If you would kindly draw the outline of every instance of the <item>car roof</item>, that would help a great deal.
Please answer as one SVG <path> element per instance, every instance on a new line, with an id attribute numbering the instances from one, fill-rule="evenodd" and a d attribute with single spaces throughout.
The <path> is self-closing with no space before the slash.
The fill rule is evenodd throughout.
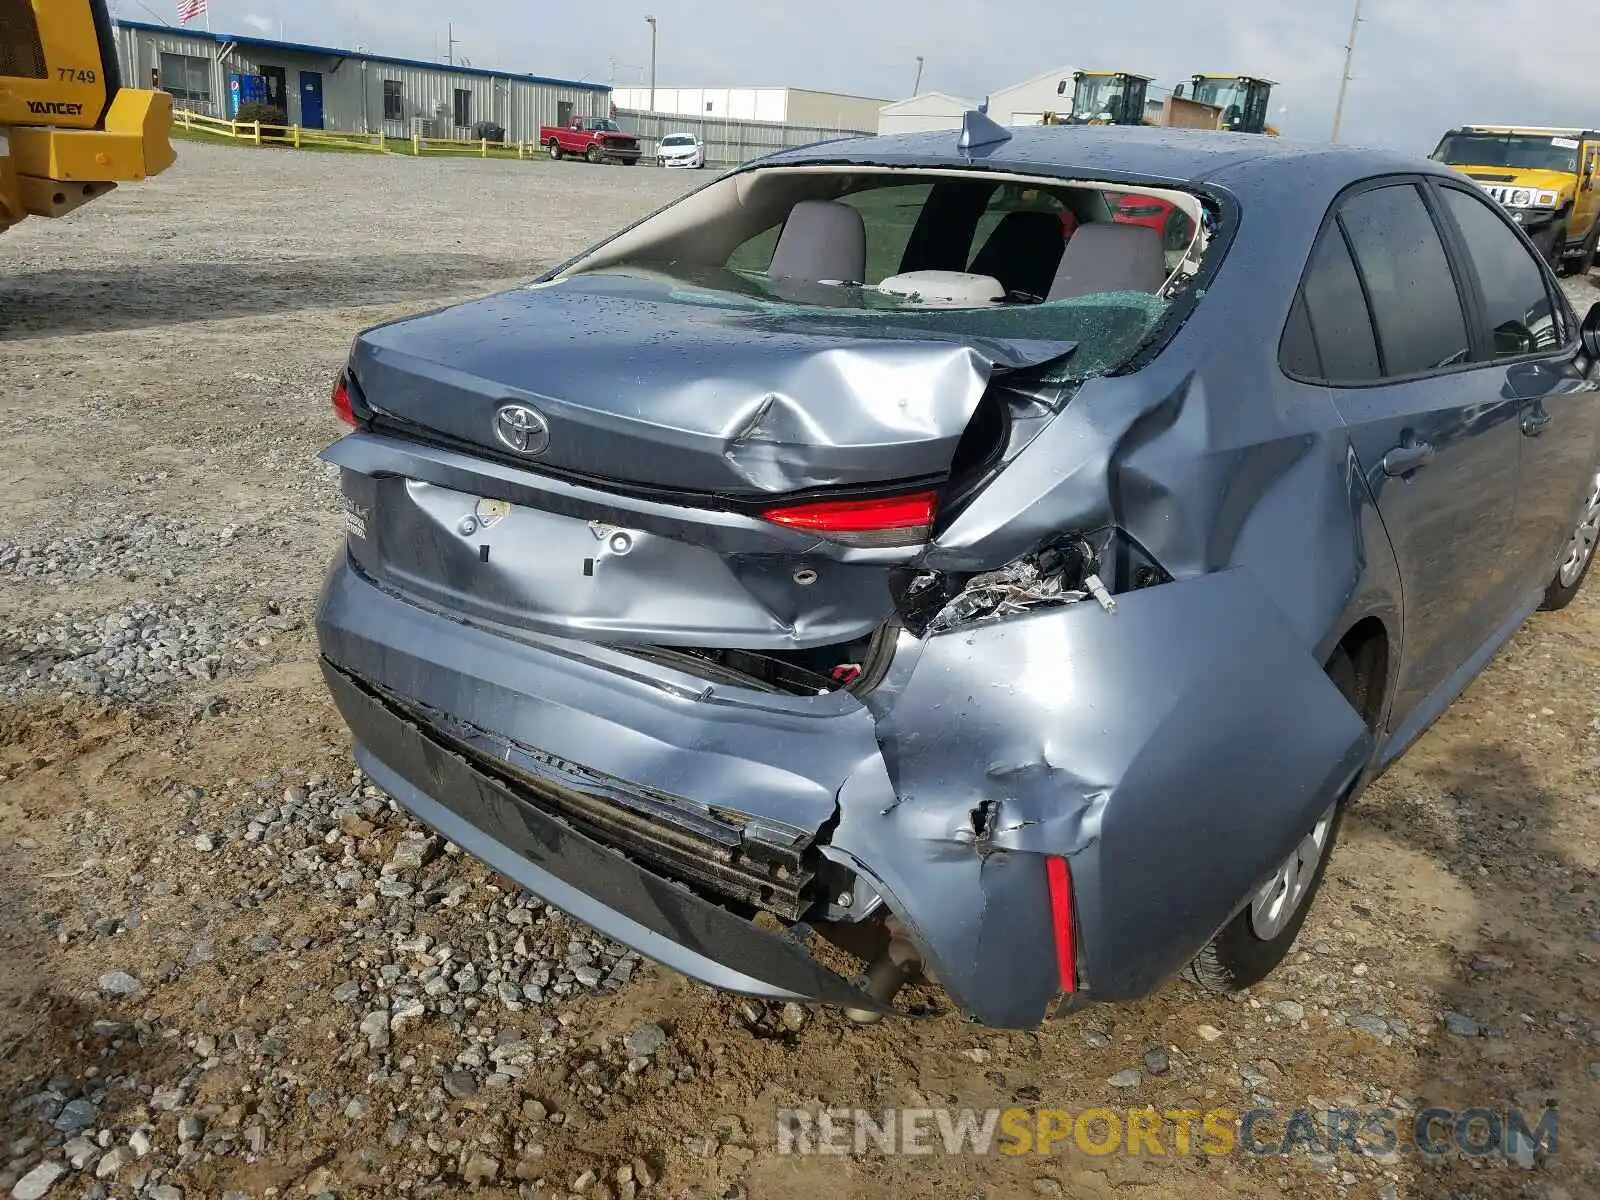
<path id="1" fill-rule="evenodd" d="M 1154 127 L 1081 126 L 1023 126 L 1011 128 L 1008 140 L 958 150 L 958 130 L 836 139 L 780 152 L 754 161 L 748 167 L 817 164 L 843 164 L 918 167 L 967 167 L 1084 178 L 1125 178 L 1180 186 L 1202 182 L 1226 183 L 1248 163 L 1251 177 L 1266 172 L 1279 179 L 1304 172 L 1321 184 L 1402 172 L 1454 175 L 1451 170 L 1429 160 L 1386 151 L 1261 135 Z"/>

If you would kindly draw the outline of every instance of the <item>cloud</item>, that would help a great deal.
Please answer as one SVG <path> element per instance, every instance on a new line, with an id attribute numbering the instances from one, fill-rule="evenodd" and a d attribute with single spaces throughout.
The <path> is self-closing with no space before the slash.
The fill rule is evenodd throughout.
<path id="1" fill-rule="evenodd" d="M 241 19 L 245 25 L 264 34 L 269 34 L 275 32 L 277 27 L 273 21 L 269 18 L 253 14 L 247 14 Z"/>

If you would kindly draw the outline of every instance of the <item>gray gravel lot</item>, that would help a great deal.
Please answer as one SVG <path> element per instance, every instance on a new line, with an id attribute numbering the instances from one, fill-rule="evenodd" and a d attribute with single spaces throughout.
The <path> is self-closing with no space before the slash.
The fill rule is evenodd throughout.
<path id="1" fill-rule="evenodd" d="M 414 824 L 356 770 L 317 674 L 310 619 L 323 568 L 342 538 L 331 472 L 315 456 L 339 431 L 326 394 L 353 332 L 374 322 L 521 281 L 702 180 L 650 169 L 263 152 L 183 144 L 176 169 L 55 223 L 29 222 L 0 241 L 0 973 L 0 1196 L 107 1197 L 562 1196 L 1064 1195 L 1090 1197 L 1581 1197 L 1600 1193 L 1594 1130 L 1600 1113 L 1600 592 L 1532 625 L 1355 813 L 1297 954 L 1253 995 L 1221 1000 L 1176 984 L 1139 1006 L 1099 1009 L 1034 1034 L 995 1034 L 944 1016 L 853 1030 L 835 1014 L 711 995 L 571 923 Z M 1400 1152 L 1250 1156 L 1091 1157 L 1073 1148 L 1022 1158 L 781 1158 L 774 1153 L 774 1110 L 809 1104 L 1208 1108 L 1543 1106 L 1561 1104 L 1561 1151 L 1516 1163 L 1424 1165 Z M 1600 290 L 1570 282 L 1581 312 Z"/>

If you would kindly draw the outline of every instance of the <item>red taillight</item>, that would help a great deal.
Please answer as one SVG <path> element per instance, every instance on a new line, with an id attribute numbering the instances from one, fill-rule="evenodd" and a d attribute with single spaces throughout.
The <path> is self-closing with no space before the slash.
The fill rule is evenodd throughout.
<path id="1" fill-rule="evenodd" d="M 345 423 L 353 427 L 357 426 L 358 422 L 354 414 L 345 376 L 341 373 L 337 379 L 332 392 L 332 406 L 338 418 Z"/>
<path id="2" fill-rule="evenodd" d="M 1069 869 L 1065 858 L 1047 857 L 1046 865 L 1054 946 L 1058 969 L 1059 987 L 1062 994 L 1074 994 L 1076 985 L 1076 965 L 1071 884 Z"/>
<path id="3" fill-rule="evenodd" d="M 899 496 L 854 500 L 809 502 L 767 510 L 762 515 L 765 520 L 791 528 L 814 533 L 828 540 L 856 547 L 887 547 L 919 544 L 927 539 L 932 527 L 937 503 L 937 493 L 932 490 Z"/>

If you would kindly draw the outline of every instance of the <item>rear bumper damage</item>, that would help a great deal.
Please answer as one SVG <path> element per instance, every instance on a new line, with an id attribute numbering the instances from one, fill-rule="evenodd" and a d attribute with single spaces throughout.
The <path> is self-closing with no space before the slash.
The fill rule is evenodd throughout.
<path id="1" fill-rule="evenodd" d="M 882 1007 L 838 975 L 817 963 L 797 940 L 771 933 L 634 863 L 618 851 L 583 835 L 433 738 L 352 677 L 324 660 L 323 671 L 331 692 L 357 742 L 357 758 L 364 771 L 415 816 L 499 872 L 602 933 L 671 968 L 716 987 L 742 993 L 876 1009 Z"/>
<path id="2" fill-rule="evenodd" d="M 1330 800 L 1346 790 L 1371 753 L 1367 730 L 1245 570 L 1124 593 L 1112 614 L 1093 603 L 1067 605 L 903 642 L 884 682 L 868 696 L 783 697 L 726 688 L 593 645 L 461 622 L 377 587 L 340 556 L 319 605 L 318 628 L 330 690 L 357 740 L 362 769 L 421 819 L 509 877 L 610 937 L 709 985 L 748 994 L 878 1009 L 857 985 L 815 961 L 799 938 L 764 932 L 739 912 L 761 907 L 805 922 L 829 907 L 841 870 L 857 890 L 856 919 L 880 904 L 900 922 L 954 1003 L 985 1025 L 1024 1028 L 1086 999 L 1125 999 L 1148 993 L 1198 951 L 1257 885 L 1256 865 L 1280 862 Z M 1077 992 L 1064 998 L 1053 944 L 1047 862 L 1054 856 L 1070 864 Z M 698 872 L 673 859 L 665 840 L 710 866 Z"/>

